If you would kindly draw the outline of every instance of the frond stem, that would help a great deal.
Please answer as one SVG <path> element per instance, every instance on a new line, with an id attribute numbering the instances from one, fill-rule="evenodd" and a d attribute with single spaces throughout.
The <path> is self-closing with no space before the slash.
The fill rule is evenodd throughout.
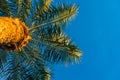
<path id="1" fill-rule="evenodd" d="M 57 17 L 59 18 L 54 19 L 51 21 L 47 21 L 44 23 L 37 26 L 36 26 L 29 28 L 29 31 L 33 33 L 34 32 L 39 28 L 43 26 L 45 26 L 49 24 L 58 22 L 59 21 L 63 20 L 68 17 L 74 14 L 74 10 L 70 15 L 69 13 L 62 16 Z M 33 30 L 34 30 L 34 31 L 33 32 Z"/>

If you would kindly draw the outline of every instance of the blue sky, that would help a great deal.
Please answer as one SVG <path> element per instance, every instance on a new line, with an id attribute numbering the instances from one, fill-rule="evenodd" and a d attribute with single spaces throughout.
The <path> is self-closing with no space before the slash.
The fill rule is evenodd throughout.
<path id="1" fill-rule="evenodd" d="M 66 30 L 66 32 L 72 39 L 76 45 L 80 48 L 83 53 L 80 64 L 78 64 L 70 65 L 66 67 L 62 65 L 59 65 L 55 66 L 55 76 L 54 74 L 55 79 L 52 80 L 120 80 L 120 0 L 65 0 L 72 3 L 73 2 L 79 5 L 80 5 L 79 13 L 77 14 L 76 18 L 71 21 Z M 58 0 L 54 0 L 54 2 L 56 1 Z"/>

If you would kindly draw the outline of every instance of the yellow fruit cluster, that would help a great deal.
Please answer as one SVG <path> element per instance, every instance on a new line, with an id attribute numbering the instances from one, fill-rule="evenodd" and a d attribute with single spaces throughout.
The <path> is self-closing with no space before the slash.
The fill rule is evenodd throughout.
<path id="1" fill-rule="evenodd" d="M 17 18 L 5 17 L 0 17 L 0 47 L 1 49 L 9 51 L 18 50 L 25 46 L 26 46 L 27 42 L 32 38 L 29 36 L 28 29 L 24 23 Z"/>

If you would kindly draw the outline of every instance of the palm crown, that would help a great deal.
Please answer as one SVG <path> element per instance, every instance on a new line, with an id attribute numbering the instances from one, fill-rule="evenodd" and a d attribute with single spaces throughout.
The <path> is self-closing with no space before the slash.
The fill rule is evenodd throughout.
<path id="1" fill-rule="evenodd" d="M 2 35 L 2 37 L 0 37 L 0 64 L 0 79 L 9 80 L 50 80 L 52 74 L 49 67 L 52 65 L 50 64 L 58 63 L 67 64 L 77 62 L 79 62 L 79 60 L 81 53 L 77 47 L 70 41 L 69 37 L 64 34 L 63 31 L 66 25 L 76 13 L 78 8 L 78 7 L 74 5 L 70 5 L 62 3 L 60 3 L 56 6 L 50 4 L 52 0 L 0 0 L 0 36 Z"/>

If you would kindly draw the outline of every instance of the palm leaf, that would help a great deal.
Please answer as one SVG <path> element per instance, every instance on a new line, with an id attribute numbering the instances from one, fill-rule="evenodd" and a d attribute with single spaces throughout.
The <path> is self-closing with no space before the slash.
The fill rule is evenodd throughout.
<path id="1" fill-rule="evenodd" d="M 35 22 L 37 23 L 35 25 L 38 25 L 36 26 L 34 26 L 29 29 L 31 31 L 35 30 L 34 29 L 38 30 L 40 28 L 44 27 L 47 29 L 48 29 L 49 26 L 55 26 L 53 27 L 58 26 L 58 27 L 62 26 L 63 27 L 70 19 L 71 21 L 71 18 L 75 15 L 77 11 L 77 7 L 74 5 L 66 5 L 62 3 L 63 4 L 59 4 L 56 8 L 55 6 L 51 6 L 51 7 L 48 11 L 43 13 L 44 14 L 39 14 L 39 10 L 38 13 L 35 15 L 39 17 L 36 18 L 35 16 L 35 20 L 34 24 Z M 36 21 L 36 20 L 39 21 L 37 22 Z M 46 26 L 47 26 L 47 28 L 45 27 Z M 41 17 L 42 15 L 42 19 Z"/>
<path id="2" fill-rule="evenodd" d="M 9 0 L 7 3 L 9 4 L 10 12 L 12 13 L 11 16 L 13 17 L 17 17 L 21 19 L 23 21 L 25 21 L 28 15 L 30 7 L 31 1 L 29 0 Z"/>
<path id="3" fill-rule="evenodd" d="M 30 53 L 26 53 L 24 54 L 21 50 L 20 52 L 16 52 L 16 53 L 12 54 L 12 53 L 8 55 L 7 60 L 7 61 L 1 64 L 3 65 L 0 69 L 2 74 L 0 74 L 0 78 L 4 78 L 4 77 L 8 80 L 17 80 L 15 79 L 22 80 L 39 80 L 37 79 L 42 80 L 50 80 L 50 75 L 51 75 L 49 71 L 47 69 L 46 64 L 45 66 L 43 60 L 40 60 L 43 58 L 36 56 L 35 58 L 34 54 L 35 56 L 35 51 Z M 18 53 L 19 53 L 19 55 L 17 54 Z M 24 55 L 26 54 L 26 56 Z M 30 58 L 27 58 L 28 57 Z"/>
<path id="4" fill-rule="evenodd" d="M 2 16 L 10 16 L 11 13 L 10 12 L 8 4 L 6 0 L 0 0 L 0 12 Z"/>
<path id="5" fill-rule="evenodd" d="M 78 8 L 76 5 L 67 5 L 63 3 L 58 4 L 57 6 L 51 5 L 51 0 L 0 0 L 0 16 L 4 16 L 9 17 L 7 16 L 14 18 L 18 18 L 26 24 L 26 25 L 29 29 L 30 37 L 31 35 L 32 39 L 25 47 L 20 50 L 9 52 L 1 50 L 0 51 L 0 79 L 13 80 L 50 80 L 51 78 L 51 72 L 49 71 L 51 63 L 58 63 L 67 64 L 77 62 L 79 62 L 79 59 L 81 55 L 81 53 L 79 50 L 63 32 L 64 29 L 67 23 L 76 15 Z"/>
<path id="6" fill-rule="evenodd" d="M 81 54 L 82 53 L 78 51 L 80 50 L 71 42 L 69 38 L 64 35 L 61 34 L 60 36 L 54 36 L 47 38 L 45 38 L 49 36 L 43 36 L 45 37 L 41 36 L 37 37 L 37 39 L 33 39 L 33 41 L 41 45 L 38 45 L 39 50 L 42 50 L 44 59 L 50 62 L 55 63 L 56 63 L 60 62 L 66 64 L 70 63 L 79 62 L 79 58 Z M 35 43 L 31 44 L 34 45 L 34 44 Z"/>

